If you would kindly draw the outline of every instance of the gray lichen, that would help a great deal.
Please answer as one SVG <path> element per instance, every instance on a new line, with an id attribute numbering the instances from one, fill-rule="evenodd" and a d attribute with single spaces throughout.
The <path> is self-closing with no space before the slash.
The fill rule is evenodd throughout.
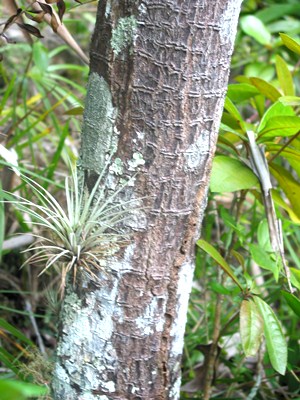
<path id="1" fill-rule="evenodd" d="M 116 28 L 112 30 L 111 46 L 113 50 L 115 55 L 119 55 L 123 50 L 132 45 L 137 26 L 137 19 L 133 16 L 128 17 L 120 18 L 117 23 Z"/>
<path id="2" fill-rule="evenodd" d="M 116 151 L 118 140 L 118 131 L 114 127 L 117 111 L 113 105 L 112 98 L 109 86 L 105 80 L 96 73 L 92 72 L 90 75 L 87 89 L 89 94 L 86 99 L 84 122 L 82 130 L 82 148 L 80 166 L 84 169 L 92 170 L 100 174 L 105 168 L 107 161 L 107 155 L 111 155 Z"/>

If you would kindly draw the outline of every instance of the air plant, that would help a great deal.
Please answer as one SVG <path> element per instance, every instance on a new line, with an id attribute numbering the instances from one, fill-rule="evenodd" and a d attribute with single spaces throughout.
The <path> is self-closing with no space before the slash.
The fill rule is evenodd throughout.
<path id="1" fill-rule="evenodd" d="M 61 289 L 64 290 L 67 275 L 72 269 L 73 275 L 73 284 L 75 284 L 78 269 L 95 281 L 99 281 L 96 273 L 102 270 L 100 258 L 117 247 L 125 238 L 124 234 L 116 232 L 117 225 L 130 215 L 129 201 L 121 204 L 115 201 L 118 194 L 125 186 L 120 186 L 112 195 L 107 196 L 104 185 L 100 186 L 105 170 L 99 177 L 91 192 L 80 182 L 76 168 L 72 168 L 71 178 L 65 178 L 66 211 L 46 189 L 29 177 L 21 174 L 22 179 L 29 185 L 39 201 L 39 204 L 13 193 L 14 200 L 8 202 L 14 204 L 17 209 L 29 215 L 32 220 L 31 224 L 37 225 L 43 228 L 45 236 L 35 235 L 38 240 L 24 252 L 34 252 L 24 264 L 32 262 L 43 262 L 45 265 L 40 275 L 53 266 L 59 267 L 62 274 Z"/>

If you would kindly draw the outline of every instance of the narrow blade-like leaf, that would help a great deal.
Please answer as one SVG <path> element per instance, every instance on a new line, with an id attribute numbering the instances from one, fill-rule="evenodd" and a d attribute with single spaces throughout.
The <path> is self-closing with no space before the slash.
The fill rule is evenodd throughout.
<path id="1" fill-rule="evenodd" d="M 199 247 L 212 257 L 228 275 L 237 285 L 241 290 L 242 291 L 244 290 L 243 289 L 242 285 L 236 276 L 231 268 L 225 260 L 217 250 L 207 242 L 201 239 L 196 242 L 196 243 Z"/>

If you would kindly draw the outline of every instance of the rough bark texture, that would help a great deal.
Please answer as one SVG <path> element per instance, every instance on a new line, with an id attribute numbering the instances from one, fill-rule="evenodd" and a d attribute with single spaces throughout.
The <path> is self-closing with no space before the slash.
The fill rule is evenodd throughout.
<path id="1" fill-rule="evenodd" d="M 109 183 L 137 173 L 134 185 L 126 188 L 126 195 L 137 200 L 143 207 L 126 225 L 134 233 L 129 243 L 116 254 L 103 260 L 114 274 L 108 273 L 102 277 L 101 287 L 87 281 L 66 293 L 61 320 L 61 328 L 53 388 L 56 399 L 74 400 L 117 399 L 178 399 L 180 386 L 180 365 L 187 308 L 194 267 L 194 244 L 198 236 L 206 201 L 208 180 L 227 84 L 231 56 L 241 0 L 182 0 L 110 1 L 100 0 L 96 26 L 91 49 L 91 66 L 82 138 L 82 153 L 80 166 L 85 172 L 90 187 L 103 168 L 107 155 L 114 151 Z"/>

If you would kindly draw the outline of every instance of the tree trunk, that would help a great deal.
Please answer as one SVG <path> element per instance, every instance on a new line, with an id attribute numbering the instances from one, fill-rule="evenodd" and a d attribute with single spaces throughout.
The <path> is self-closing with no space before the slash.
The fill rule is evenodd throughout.
<path id="1" fill-rule="evenodd" d="M 91 71 L 89 79 L 82 137 L 82 148 L 79 168 L 84 171 L 89 189 L 105 165 L 108 154 L 113 154 L 106 184 L 111 190 L 116 181 L 135 176 L 134 184 L 125 188 L 127 198 L 136 199 L 140 207 L 125 225 L 131 232 L 130 240 L 115 254 L 103 260 L 107 273 L 101 277 L 101 286 L 87 280 L 67 290 L 61 315 L 61 325 L 53 389 L 55 399 L 73 400 L 116 399 L 178 399 L 181 379 L 180 366 L 187 309 L 194 268 L 194 244 L 198 236 L 206 202 L 209 175 L 222 111 L 241 0 L 126 0 L 100 0 L 98 8 L 97 21 L 91 47 Z M 124 193 L 119 195 L 118 201 L 124 201 Z"/>

